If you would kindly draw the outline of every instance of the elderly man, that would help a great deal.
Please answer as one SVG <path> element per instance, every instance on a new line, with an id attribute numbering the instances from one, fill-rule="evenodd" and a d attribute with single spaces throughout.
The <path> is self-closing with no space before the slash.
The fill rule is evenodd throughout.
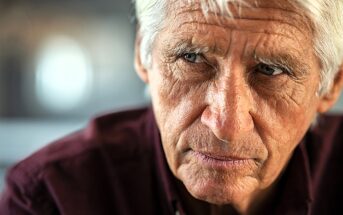
<path id="1" fill-rule="evenodd" d="M 234 0 L 136 0 L 138 26 L 135 62 L 137 73 L 151 88 L 152 108 L 116 113 L 96 118 L 84 129 L 46 147 L 13 167 L 8 173 L 6 189 L 1 198 L 0 214 L 40 214 L 44 215 L 55 214 L 75 215 L 100 214 L 333 214 L 342 213 L 342 174 L 343 118 L 323 115 L 336 101 L 343 85 L 343 0 Z"/>

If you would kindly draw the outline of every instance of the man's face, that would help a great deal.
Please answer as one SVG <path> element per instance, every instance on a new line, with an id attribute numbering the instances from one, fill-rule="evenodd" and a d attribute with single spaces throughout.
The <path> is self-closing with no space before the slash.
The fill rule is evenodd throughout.
<path id="1" fill-rule="evenodd" d="M 182 181 L 190 193 L 197 198 L 216 204 L 230 203 L 235 205 L 270 187 L 280 174 L 315 117 L 320 100 L 318 96 L 320 66 L 313 50 L 312 37 L 308 21 L 302 14 L 283 3 L 276 5 L 269 1 L 268 5 L 260 3 L 260 8 L 242 7 L 233 11 L 234 18 L 224 17 L 216 18 L 214 13 L 209 13 L 208 17 L 204 17 L 199 7 L 174 4 L 169 8 L 164 30 L 159 33 L 155 41 L 152 54 L 153 64 L 148 74 L 154 109 L 166 157 L 171 170 L 176 177 Z"/>

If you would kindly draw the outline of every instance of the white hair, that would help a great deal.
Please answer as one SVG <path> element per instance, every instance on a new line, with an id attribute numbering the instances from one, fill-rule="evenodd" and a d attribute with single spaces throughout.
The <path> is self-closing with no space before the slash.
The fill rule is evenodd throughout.
<path id="1" fill-rule="evenodd" d="M 343 0 L 288 0 L 291 4 L 296 4 L 304 10 L 307 16 L 312 22 L 314 33 L 313 43 L 314 45 L 314 50 L 321 63 L 321 74 L 320 72 L 321 82 L 319 88 L 319 94 L 325 93 L 329 90 L 338 70 L 339 66 L 343 63 Z M 151 67 L 152 61 L 151 55 L 154 39 L 155 41 L 156 36 L 163 28 L 163 21 L 167 15 L 168 0 L 135 0 L 136 12 L 136 16 L 138 20 L 140 33 L 142 37 L 141 42 L 140 54 L 143 65 L 147 68 Z M 209 11 L 217 11 L 217 10 L 230 12 L 227 6 L 227 2 L 237 2 L 242 4 L 246 4 L 244 0 L 198 0 L 205 15 Z M 188 3 L 194 3 L 194 0 L 182 0 Z"/>

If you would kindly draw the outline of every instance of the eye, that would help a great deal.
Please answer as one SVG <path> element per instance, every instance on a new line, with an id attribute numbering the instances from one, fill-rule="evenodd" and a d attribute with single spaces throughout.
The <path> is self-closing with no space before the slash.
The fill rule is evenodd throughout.
<path id="1" fill-rule="evenodd" d="M 261 63 L 259 64 L 255 67 L 255 71 L 263 74 L 269 76 L 274 76 L 279 75 L 285 72 L 284 71 L 282 68 L 273 65 L 269 65 L 262 63 Z"/>
<path id="2" fill-rule="evenodd" d="M 192 53 L 186 53 L 182 55 L 183 59 L 191 63 L 202 63 L 203 61 L 203 59 L 201 55 L 200 54 Z"/>

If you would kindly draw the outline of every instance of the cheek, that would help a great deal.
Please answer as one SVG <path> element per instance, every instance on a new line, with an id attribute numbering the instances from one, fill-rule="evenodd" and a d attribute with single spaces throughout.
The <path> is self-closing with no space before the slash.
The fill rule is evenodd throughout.
<path id="1" fill-rule="evenodd" d="M 266 84 L 254 88 L 253 95 L 255 103 L 254 118 L 258 121 L 254 124 L 261 126 L 261 130 L 264 130 L 272 136 L 279 136 L 278 138 L 286 139 L 299 138 L 304 134 L 314 119 L 316 112 L 319 99 L 316 95 L 318 87 L 318 77 L 313 75 L 302 81 L 297 82 L 293 80 L 284 81 L 282 86 L 272 88 L 274 89 L 265 88 Z"/>
<path id="2" fill-rule="evenodd" d="M 294 149 L 299 143 L 310 126 L 315 117 L 316 113 L 317 98 L 315 96 L 316 87 L 299 87 L 289 90 L 287 94 L 281 95 L 272 99 L 259 98 L 257 104 L 259 110 L 254 117 L 261 137 L 266 145 L 268 152 L 268 157 L 261 172 L 263 176 L 263 181 L 266 185 L 266 186 L 278 176 L 288 161 L 292 154 Z"/>
<path id="3" fill-rule="evenodd" d="M 151 75 L 154 77 L 150 84 L 154 107 L 158 116 L 158 122 L 161 129 L 169 129 L 177 125 L 177 131 L 185 127 L 192 120 L 200 114 L 199 112 L 204 106 L 205 93 L 207 89 L 207 82 L 199 82 L 183 81 L 174 77 L 167 65 L 165 65 L 153 70 Z"/>
<path id="4" fill-rule="evenodd" d="M 206 89 L 206 83 L 196 83 L 181 81 L 173 77 L 170 72 L 164 73 L 160 71 L 168 71 L 168 68 L 162 68 L 160 69 L 156 69 L 151 71 L 153 79 L 150 80 L 150 84 L 152 100 L 157 123 L 160 131 L 164 150 L 169 164 L 173 172 L 175 171 L 178 165 L 177 163 L 182 152 L 178 149 L 178 145 L 182 133 L 186 132 L 189 128 L 200 116 L 202 111 L 205 107 L 204 101 Z"/>

